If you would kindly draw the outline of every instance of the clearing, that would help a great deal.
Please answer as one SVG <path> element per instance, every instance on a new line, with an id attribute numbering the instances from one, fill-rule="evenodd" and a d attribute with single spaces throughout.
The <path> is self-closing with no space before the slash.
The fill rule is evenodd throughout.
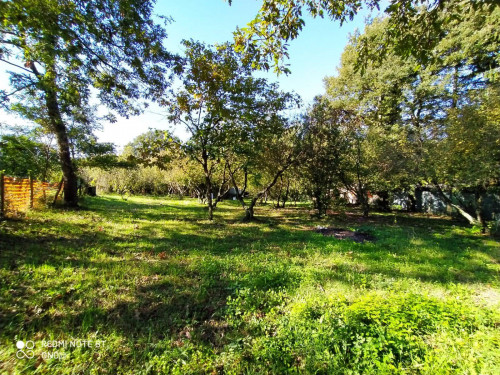
<path id="1" fill-rule="evenodd" d="M 355 215 L 336 215 L 322 220 L 312 219 L 306 206 L 283 209 L 257 208 L 258 222 L 242 223 L 243 214 L 236 202 L 222 202 L 213 222 L 206 221 L 206 209 L 195 201 L 133 196 L 126 201 L 115 195 L 84 199 L 83 209 L 75 211 L 55 210 L 30 212 L 25 219 L 0 222 L 0 373 L 90 374 L 225 373 L 392 373 L 466 373 L 499 374 L 500 359 L 500 245 L 497 240 L 481 235 L 459 223 L 443 218 L 401 214 L 375 214 L 364 223 Z M 360 243 L 323 235 L 315 230 L 319 226 L 367 233 L 377 240 Z M 35 343 L 29 358 L 16 359 L 18 340 Z"/>

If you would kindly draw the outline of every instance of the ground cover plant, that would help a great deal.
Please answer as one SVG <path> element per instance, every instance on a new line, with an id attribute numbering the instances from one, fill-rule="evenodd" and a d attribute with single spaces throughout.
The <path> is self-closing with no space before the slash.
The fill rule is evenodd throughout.
<path id="1" fill-rule="evenodd" d="M 206 207 L 191 199 L 182 200 L 152 197 L 127 197 L 111 195 L 85 199 L 80 210 L 31 211 L 22 219 L 0 222 L 0 373 L 12 374 L 44 374 L 269 373 L 320 373 L 497 374 L 500 370 L 500 323 L 499 242 L 451 219 L 417 214 L 376 214 L 365 220 L 360 213 L 332 214 L 317 220 L 307 204 L 276 210 L 271 204 L 256 209 L 257 221 L 245 222 L 238 201 L 223 201 L 217 208 L 214 221 L 206 221 Z M 360 243 L 321 234 L 317 227 L 334 227 L 370 234 L 375 240 Z M 33 358 L 16 359 L 16 341 L 34 341 Z M 47 341 L 67 342 L 74 340 L 100 341 L 99 347 L 77 346 L 42 347 Z"/>

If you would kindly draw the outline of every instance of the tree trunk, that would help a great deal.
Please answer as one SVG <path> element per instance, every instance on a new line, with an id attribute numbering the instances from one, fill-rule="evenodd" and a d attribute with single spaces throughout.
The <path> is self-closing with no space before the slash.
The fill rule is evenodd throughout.
<path id="1" fill-rule="evenodd" d="M 476 219 L 478 223 L 481 227 L 481 233 L 486 233 L 486 231 L 487 225 L 485 219 L 484 221 L 483 208 L 483 197 L 484 189 L 479 188 L 475 190 Z"/>
<path id="2" fill-rule="evenodd" d="M 246 214 L 245 219 L 248 220 L 253 220 L 254 218 L 254 208 L 259 199 L 269 192 L 270 189 L 275 185 L 278 180 L 291 164 L 291 162 L 290 162 L 282 169 L 277 172 L 274 178 L 263 190 L 256 194 L 254 198 L 251 200 L 250 204 L 246 210 Z"/>
<path id="3" fill-rule="evenodd" d="M 212 198 L 210 197 L 208 201 L 208 220 L 212 221 L 213 219 L 213 211 Z"/>
<path id="4" fill-rule="evenodd" d="M 362 157 L 360 141 L 361 140 L 357 139 L 357 158 L 356 163 L 357 185 L 357 194 L 360 201 L 364 218 L 367 218 L 369 215 L 369 203 L 366 188 L 362 183 L 361 174 L 361 168 L 360 168 L 362 161 Z"/>
<path id="5" fill-rule="evenodd" d="M 254 219 L 254 208 L 255 204 L 251 204 L 249 207 L 245 208 L 245 221 L 249 221 Z"/>
<path id="6" fill-rule="evenodd" d="M 214 210 L 212 193 L 211 169 L 209 169 L 208 164 L 208 156 L 207 152 L 205 148 L 203 148 L 202 153 L 201 163 L 204 171 L 206 187 L 205 192 L 206 200 L 208 207 L 208 220 L 213 220 L 213 210 Z"/>
<path id="7" fill-rule="evenodd" d="M 206 177 L 206 185 L 207 183 L 206 192 L 206 200 L 208 207 L 208 220 L 213 220 L 213 204 L 212 189 L 210 177 Z"/>
<path id="8" fill-rule="evenodd" d="M 453 202 L 451 198 L 446 196 L 439 185 L 435 183 L 434 184 L 435 188 L 436 187 L 438 193 L 444 201 L 454 208 L 472 225 L 480 225 L 480 222 L 470 214 L 464 209 L 458 205 Z"/>
<path id="9" fill-rule="evenodd" d="M 282 194 L 283 186 L 283 179 L 281 175 L 280 182 L 280 186 L 277 198 L 277 202 L 275 208 L 280 208 L 280 202 Z"/>
<path id="10" fill-rule="evenodd" d="M 282 199 L 282 208 L 285 208 L 286 203 L 288 200 L 289 194 L 290 182 L 288 179 L 285 194 Z"/>
<path id="11" fill-rule="evenodd" d="M 315 201 L 314 205 L 317 210 L 318 217 L 322 217 L 324 213 L 323 210 L 324 206 L 323 203 L 322 194 L 321 190 L 315 190 L 313 195 L 314 197 L 314 201 Z"/>
<path id="12" fill-rule="evenodd" d="M 322 217 L 324 214 L 324 208 L 323 203 L 321 197 L 316 197 L 316 204 L 318 212 L 318 217 Z"/>
<path id="13" fill-rule="evenodd" d="M 369 216 L 369 207 L 368 200 L 365 198 L 363 198 L 362 203 L 362 207 L 363 217 L 366 218 Z"/>
<path id="14" fill-rule="evenodd" d="M 280 208 L 280 202 L 281 192 L 278 193 L 277 201 L 275 207 L 276 208 Z"/>
<path id="15" fill-rule="evenodd" d="M 214 208 L 213 206 L 212 187 L 211 180 L 209 176 L 206 176 L 206 182 L 207 186 L 206 191 L 206 199 L 208 207 L 208 220 L 213 220 L 213 212 Z"/>
<path id="16" fill-rule="evenodd" d="M 417 202 L 415 197 L 413 194 L 409 193 L 408 196 L 409 202 L 410 200 L 410 206 L 409 204 L 408 211 L 411 212 L 416 212 L 417 208 Z"/>
<path id="17" fill-rule="evenodd" d="M 240 190 L 238 185 L 234 176 L 237 170 L 232 171 L 229 163 L 228 164 L 229 173 L 231 181 L 236 193 L 236 196 L 242 207 L 245 211 L 245 216 L 244 220 L 247 221 L 253 218 L 253 206 L 250 213 L 248 206 L 247 208 L 244 200 L 244 196 L 247 188 L 248 176 L 248 172 L 246 167 L 243 168 L 244 172 L 244 182 L 242 190 Z"/>
<path id="18" fill-rule="evenodd" d="M 380 191 L 382 192 L 377 192 L 377 194 L 379 197 L 380 198 L 379 203 L 379 208 L 384 212 L 391 212 L 391 208 L 389 202 L 389 193 L 386 191 Z"/>
<path id="19" fill-rule="evenodd" d="M 74 207 L 78 205 L 77 182 L 77 178 L 74 166 L 71 158 L 70 145 L 65 124 L 62 119 L 57 100 L 56 92 L 50 88 L 46 88 L 45 93 L 45 100 L 52 129 L 56 136 L 59 150 L 59 157 L 62 169 L 64 182 L 64 204 L 67 206 Z"/>
<path id="20" fill-rule="evenodd" d="M 369 215 L 369 201 L 366 189 L 365 189 L 361 183 L 360 179 L 358 179 L 358 183 L 356 187 L 355 186 L 355 191 L 357 199 L 362 209 L 362 213 L 364 218 L 367 218 Z"/>
<path id="21" fill-rule="evenodd" d="M 357 195 L 361 205 L 363 216 L 365 218 L 367 218 L 369 215 L 369 204 L 368 197 L 365 190 L 361 187 L 359 187 L 358 190 Z"/>
<path id="22" fill-rule="evenodd" d="M 38 71 L 34 61 L 29 61 L 27 65 L 39 80 L 44 93 L 44 97 L 50 124 L 51 130 L 56 136 L 59 151 L 58 153 L 62 168 L 64 184 L 64 205 L 74 207 L 78 205 L 77 178 L 71 156 L 70 145 L 66 127 L 62 118 L 58 102 L 57 93 L 57 87 L 55 62 L 46 66 L 46 73 L 44 76 Z M 48 42 L 55 46 L 55 41 L 50 38 Z M 50 75 L 51 79 L 47 79 Z"/>
<path id="23" fill-rule="evenodd" d="M 246 221 L 253 220 L 254 218 L 254 207 L 255 207 L 258 200 L 258 195 L 251 200 L 251 201 L 248 207 L 246 208 L 245 213 L 245 219 Z"/>

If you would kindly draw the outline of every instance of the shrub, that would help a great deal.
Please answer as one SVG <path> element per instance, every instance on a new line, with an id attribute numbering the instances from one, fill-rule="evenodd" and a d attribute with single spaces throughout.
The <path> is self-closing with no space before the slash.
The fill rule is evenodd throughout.
<path id="1" fill-rule="evenodd" d="M 370 293 L 351 301 L 341 296 L 315 296 L 293 301 L 286 305 L 286 299 L 280 298 L 273 302 L 281 308 L 266 309 L 270 314 L 261 320 L 261 335 L 257 336 L 242 356 L 247 359 L 246 366 L 256 372 L 285 373 L 352 374 L 415 373 L 420 368 L 427 365 L 434 349 L 431 338 L 442 334 L 471 337 L 480 327 L 489 326 L 493 329 L 494 319 L 483 310 L 458 302 L 444 302 L 437 299 L 417 294 L 406 295 L 394 293 L 386 294 Z M 241 310 L 256 311 L 255 306 L 262 310 L 262 304 L 258 305 L 255 301 L 267 300 L 259 295 L 257 299 L 252 293 L 247 290 L 229 303 L 229 312 L 234 318 L 247 316 Z M 456 365 L 456 361 L 443 361 L 450 366 Z"/>

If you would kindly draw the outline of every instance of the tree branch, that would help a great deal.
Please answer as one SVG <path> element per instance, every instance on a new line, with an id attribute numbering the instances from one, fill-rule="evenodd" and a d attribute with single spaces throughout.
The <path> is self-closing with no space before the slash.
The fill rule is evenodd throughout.
<path id="1" fill-rule="evenodd" d="M 8 64 L 25 71 L 29 73 L 34 73 L 34 72 L 28 69 L 26 69 L 26 68 L 13 63 L 1 58 L 0 57 L 0 61 L 2 61 Z"/>

